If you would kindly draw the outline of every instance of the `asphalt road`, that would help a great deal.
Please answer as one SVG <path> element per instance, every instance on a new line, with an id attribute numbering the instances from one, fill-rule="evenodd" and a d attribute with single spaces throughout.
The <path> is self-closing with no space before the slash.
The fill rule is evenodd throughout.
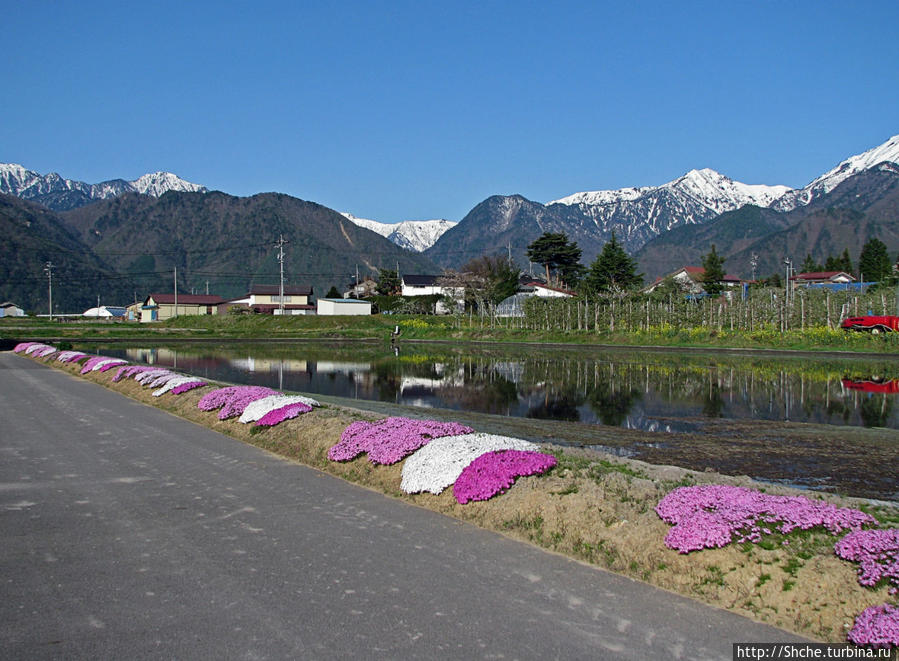
<path id="1" fill-rule="evenodd" d="M 731 659 L 733 642 L 784 642 L 798 639 L 790 634 L 597 569 L 347 483 L 143 405 L 94 384 L 10 353 L 0 353 L 0 656 L 5 659 L 156 659 L 482 658 L 531 659 Z"/>

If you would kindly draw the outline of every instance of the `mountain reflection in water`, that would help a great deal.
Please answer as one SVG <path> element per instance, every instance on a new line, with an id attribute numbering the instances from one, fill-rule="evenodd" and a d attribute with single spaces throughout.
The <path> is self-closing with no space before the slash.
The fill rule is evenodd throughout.
<path id="1" fill-rule="evenodd" d="M 729 357 L 681 353 L 563 349 L 439 349 L 404 346 L 399 355 L 379 346 L 331 347 L 311 343 L 303 348 L 258 344 L 233 347 L 192 345 L 176 348 L 102 348 L 103 354 L 172 368 L 211 379 L 311 393 L 424 407 L 435 407 L 527 418 L 601 424 L 650 431 L 692 431 L 703 419 L 770 420 L 899 428 L 894 402 L 899 390 L 899 380 L 883 377 L 884 365 L 876 361 Z"/>

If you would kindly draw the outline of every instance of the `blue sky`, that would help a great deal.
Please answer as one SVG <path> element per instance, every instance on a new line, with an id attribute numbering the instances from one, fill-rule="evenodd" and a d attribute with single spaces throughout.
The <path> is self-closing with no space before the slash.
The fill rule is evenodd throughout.
<path id="1" fill-rule="evenodd" d="M 518 193 L 542 203 L 578 191 L 662 184 L 693 168 L 711 167 L 741 182 L 802 186 L 850 155 L 875 147 L 899 132 L 899 66 L 896 55 L 897 0 L 845 2 L 402 2 L 53 2 L 0 0 L 5 58 L 0 89 L 0 160 L 90 183 L 165 169 L 189 180 L 236 195 L 278 191 L 383 222 L 441 217 L 458 220 L 489 195 Z"/>

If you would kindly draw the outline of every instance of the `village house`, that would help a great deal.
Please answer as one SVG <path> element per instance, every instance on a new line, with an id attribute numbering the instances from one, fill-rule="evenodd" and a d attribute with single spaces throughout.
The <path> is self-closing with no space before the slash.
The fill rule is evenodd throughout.
<path id="1" fill-rule="evenodd" d="M 705 295 L 705 291 L 703 279 L 705 272 L 704 267 L 690 266 L 685 266 L 663 277 L 657 278 L 653 283 L 641 290 L 642 293 L 651 293 L 667 280 L 672 279 L 686 295 L 695 297 Z M 724 295 L 729 298 L 733 291 L 739 291 L 745 282 L 737 275 L 726 274 L 721 282 L 725 290 Z"/>
<path id="2" fill-rule="evenodd" d="M 223 301 L 222 297 L 211 295 L 175 294 L 152 293 L 146 298 L 141 306 L 140 320 L 142 323 L 162 321 L 181 315 L 212 315 L 219 313 L 218 307 Z"/>
<path id="3" fill-rule="evenodd" d="M 310 302 L 313 292 L 313 287 L 305 285 L 285 285 L 283 289 L 283 302 L 279 285 L 253 285 L 244 297 L 220 302 L 219 309 L 219 315 L 237 311 L 266 314 L 282 314 L 282 303 L 284 315 L 300 315 L 315 314 L 315 306 Z"/>
<path id="4" fill-rule="evenodd" d="M 24 310 L 11 302 L 7 301 L 0 304 L 0 317 L 18 317 L 25 316 Z"/>
<path id="5" fill-rule="evenodd" d="M 449 287 L 441 286 L 437 281 L 443 276 L 431 275 L 402 275 L 401 280 L 401 295 L 405 297 L 428 296 L 442 296 L 456 301 L 456 311 L 464 309 L 464 289 L 460 287 Z M 442 299 L 436 303 L 436 314 L 447 314 L 453 310 Z"/>
<path id="6" fill-rule="evenodd" d="M 843 287 L 857 281 L 851 274 L 841 271 L 830 271 L 828 272 L 814 272 L 800 273 L 789 278 L 793 289 L 800 287 L 819 287 L 823 286 L 832 287 Z"/>
<path id="7" fill-rule="evenodd" d="M 360 282 L 356 282 L 349 285 L 349 289 L 342 294 L 345 299 L 352 298 L 360 299 L 374 296 L 377 292 L 377 283 L 374 279 L 367 277 Z"/>

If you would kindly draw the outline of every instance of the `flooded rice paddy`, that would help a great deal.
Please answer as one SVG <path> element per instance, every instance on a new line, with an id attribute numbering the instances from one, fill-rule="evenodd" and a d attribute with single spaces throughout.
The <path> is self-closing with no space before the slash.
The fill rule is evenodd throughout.
<path id="1" fill-rule="evenodd" d="M 385 344 L 302 342 L 295 343 L 197 344 L 162 347 L 92 347 L 91 351 L 170 368 L 211 379 L 315 394 L 333 401 L 388 413 L 415 414 L 469 420 L 481 430 L 593 446 L 654 463 L 670 463 L 700 470 L 709 469 L 869 497 L 899 500 L 899 359 L 762 355 L 535 347 L 479 347 L 404 343 L 395 349 Z"/>

